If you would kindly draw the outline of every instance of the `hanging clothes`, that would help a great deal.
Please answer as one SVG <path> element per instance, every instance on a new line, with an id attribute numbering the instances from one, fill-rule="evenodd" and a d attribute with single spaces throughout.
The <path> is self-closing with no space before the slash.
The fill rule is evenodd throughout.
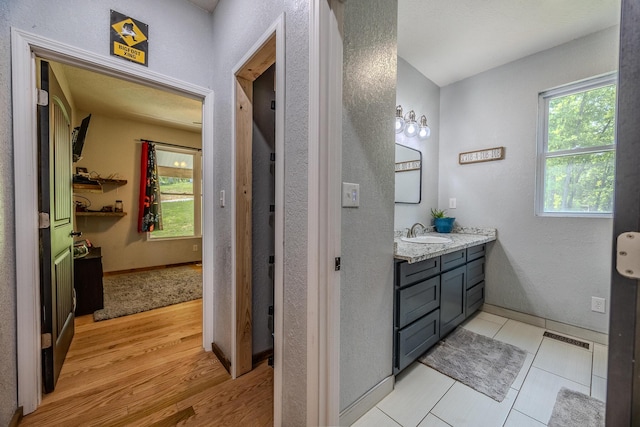
<path id="1" fill-rule="evenodd" d="M 140 185 L 140 190 L 138 220 L 138 232 L 142 233 L 149 232 L 156 230 L 162 230 L 162 220 L 160 198 L 160 189 L 157 170 L 155 146 L 147 141 L 143 141 L 141 152 Z"/>

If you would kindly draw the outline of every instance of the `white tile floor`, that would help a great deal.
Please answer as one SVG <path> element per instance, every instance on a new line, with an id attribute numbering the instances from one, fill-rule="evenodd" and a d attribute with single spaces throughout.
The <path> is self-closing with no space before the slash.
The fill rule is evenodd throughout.
<path id="1" fill-rule="evenodd" d="M 589 350 L 548 338 L 543 337 L 544 329 L 484 312 L 479 312 L 461 326 L 469 330 L 515 345 L 527 351 L 528 355 L 523 367 L 503 402 L 498 402 L 418 362 L 411 365 L 397 377 L 394 391 L 355 423 L 354 427 L 382 426 L 405 427 L 464 427 L 468 426 L 487 427 L 545 427 L 551 415 L 557 393 L 564 386 L 605 401 L 606 386 L 607 347 L 590 342 Z"/>

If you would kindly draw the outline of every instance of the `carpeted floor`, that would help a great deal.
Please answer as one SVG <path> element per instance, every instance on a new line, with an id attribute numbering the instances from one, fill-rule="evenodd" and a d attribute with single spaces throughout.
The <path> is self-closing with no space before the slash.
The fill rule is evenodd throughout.
<path id="1" fill-rule="evenodd" d="M 579 392 L 562 387 L 558 393 L 551 417 L 548 424 L 549 427 L 605 427 L 605 403 Z"/>
<path id="2" fill-rule="evenodd" d="M 197 299 L 202 297 L 202 274 L 201 269 L 190 266 L 176 267 L 107 276 L 103 278 L 104 296 L 104 308 L 94 312 L 94 320 L 99 321 L 132 314 L 183 302 Z"/>
<path id="3" fill-rule="evenodd" d="M 463 328 L 458 328 L 425 355 L 420 358 L 420 362 L 435 369 L 452 378 L 490 397 L 499 402 L 503 401 L 511 385 L 520 371 L 526 358 L 526 352 L 518 347 L 481 335 L 474 333 Z"/>

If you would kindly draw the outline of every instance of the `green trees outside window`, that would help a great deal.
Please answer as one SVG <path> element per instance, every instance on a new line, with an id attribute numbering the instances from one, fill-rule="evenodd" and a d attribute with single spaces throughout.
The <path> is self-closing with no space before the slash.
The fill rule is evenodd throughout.
<path id="1" fill-rule="evenodd" d="M 541 120 L 542 118 L 538 157 L 538 214 L 559 214 L 587 216 L 605 216 L 612 213 L 615 170 L 615 135 L 616 75 L 610 75 L 574 84 L 540 94 Z"/>

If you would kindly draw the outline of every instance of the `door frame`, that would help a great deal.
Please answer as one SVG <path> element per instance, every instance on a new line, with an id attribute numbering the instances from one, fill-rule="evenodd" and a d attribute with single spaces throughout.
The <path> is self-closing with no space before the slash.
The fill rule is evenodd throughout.
<path id="1" fill-rule="evenodd" d="M 240 108 L 241 83 L 253 85 L 253 81 L 275 62 L 276 66 L 275 75 L 275 151 L 276 155 L 275 170 L 274 276 L 274 425 L 280 425 L 282 421 L 282 403 L 283 384 L 282 377 L 284 346 L 284 199 L 285 130 L 285 15 L 281 14 L 253 45 L 233 68 L 231 81 L 232 99 L 232 167 L 231 207 L 232 227 L 231 251 L 232 255 L 232 292 L 231 323 L 232 327 L 231 342 L 231 374 L 234 379 L 245 373 L 247 364 L 251 370 L 251 346 L 247 349 L 238 333 L 239 329 L 250 335 L 252 328 L 247 329 L 247 323 L 251 326 L 251 310 L 241 310 L 243 297 L 251 297 L 251 285 L 240 281 L 238 271 L 239 245 L 242 252 L 242 240 L 238 240 L 245 233 L 237 228 L 238 198 L 237 183 L 243 171 L 238 171 L 238 145 L 251 143 L 251 129 L 245 135 L 237 129 L 247 127 L 246 122 L 252 124 L 252 109 L 248 112 Z M 251 104 L 251 99 L 243 98 L 242 102 Z M 251 275 L 251 271 L 245 272 Z"/>
<path id="2" fill-rule="evenodd" d="M 209 89 L 195 85 L 113 58 L 101 55 L 12 27 L 11 31 L 14 173 L 15 198 L 16 292 L 17 320 L 17 358 L 18 406 L 22 406 L 25 414 L 33 412 L 40 404 L 42 392 L 41 381 L 38 217 L 38 190 L 37 133 L 36 124 L 35 57 L 71 65 L 200 100 L 203 104 L 202 133 L 203 167 L 203 218 L 209 218 L 209 223 L 203 222 L 203 348 L 209 352 L 214 339 L 213 264 L 214 255 L 213 232 L 214 227 L 213 122 L 214 93 Z"/>
<path id="3" fill-rule="evenodd" d="M 342 116 L 343 52 L 342 29 L 344 0 L 311 0 L 309 6 L 310 21 L 309 42 L 309 124 L 308 159 L 307 299 L 307 425 L 338 425 L 340 409 L 340 272 L 335 260 L 341 256 L 341 188 L 342 172 Z"/>

